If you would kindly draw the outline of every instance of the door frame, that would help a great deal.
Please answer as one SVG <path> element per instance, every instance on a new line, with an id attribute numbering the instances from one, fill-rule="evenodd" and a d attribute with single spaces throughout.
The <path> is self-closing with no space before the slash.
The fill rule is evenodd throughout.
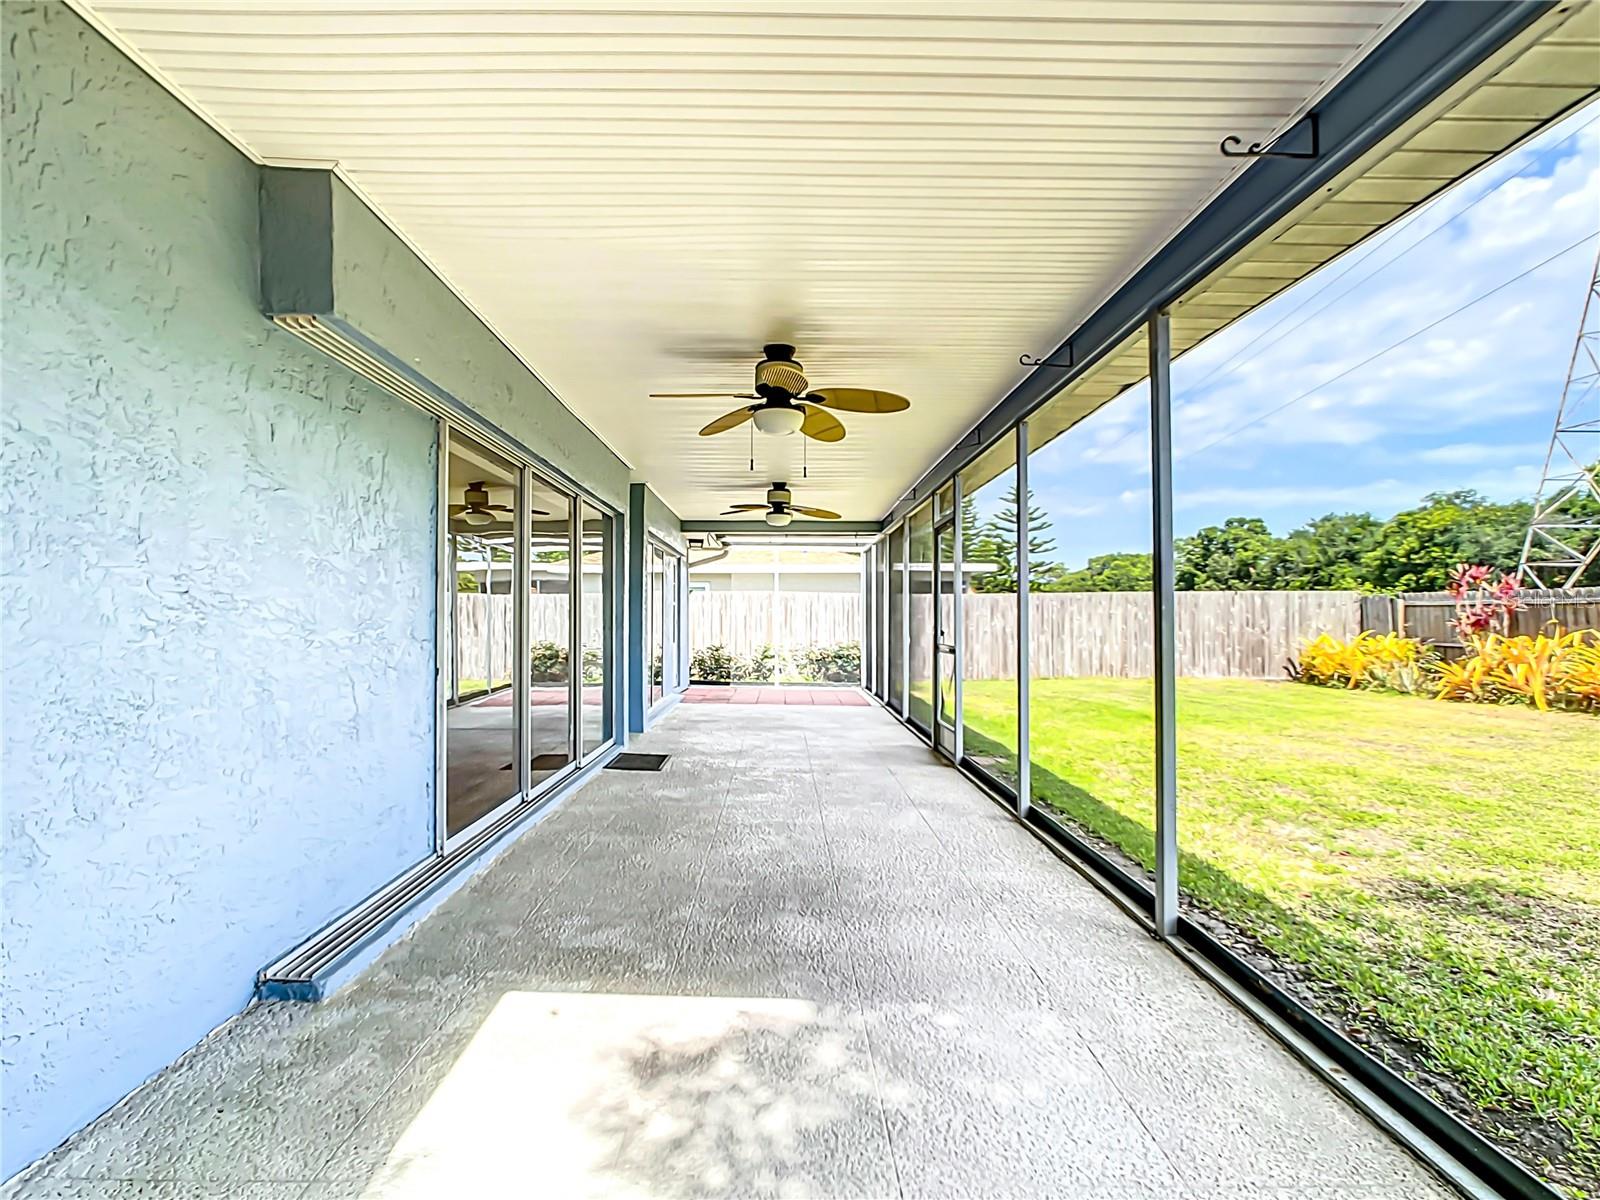
<path id="1" fill-rule="evenodd" d="M 931 740 L 936 750 L 954 762 L 960 760 L 960 641 L 959 572 L 960 557 L 959 498 L 949 513 L 936 515 L 933 528 L 932 581 L 932 709 L 930 723 Z M 951 722 L 947 724 L 943 721 L 944 696 L 941 655 L 947 656 L 951 667 L 950 704 Z M 951 589 L 950 628 L 941 630 L 947 565 Z M 944 537 L 949 533 L 951 563 L 943 562 Z M 941 641 L 941 634 L 948 636 L 948 641 Z"/>

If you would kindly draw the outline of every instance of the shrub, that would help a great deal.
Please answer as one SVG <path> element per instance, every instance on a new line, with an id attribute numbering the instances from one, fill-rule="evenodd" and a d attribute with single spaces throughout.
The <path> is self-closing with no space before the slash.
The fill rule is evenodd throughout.
<path id="1" fill-rule="evenodd" d="M 739 672 L 740 664 L 736 656 L 720 644 L 703 647 L 691 655 L 691 679 L 710 682 L 731 682 Z"/>
<path id="2" fill-rule="evenodd" d="M 601 649 L 594 647 L 585 647 L 582 652 L 581 666 L 582 674 L 582 683 L 586 685 L 599 684 L 603 682 L 603 655 Z"/>
<path id="3" fill-rule="evenodd" d="M 801 676 L 806 679 L 834 682 L 843 682 L 859 679 L 861 664 L 860 644 L 856 642 L 842 642 L 831 646 L 814 646 L 801 651 L 796 658 L 796 665 Z"/>
<path id="4" fill-rule="evenodd" d="M 552 641 L 539 641 L 532 644 L 530 648 L 530 664 L 533 682 L 548 682 L 567 678 L 568 654 L 566 647 Z"/>
<path id="5" fill-rule="evenodd" d="M 782 664 L 780 654 L 776 647 L 766 644 L 761 647 L 748 659 L 741 664 L 737 677 L 742 681 L 761 682 L 774 682 L 777 677 Z"/>

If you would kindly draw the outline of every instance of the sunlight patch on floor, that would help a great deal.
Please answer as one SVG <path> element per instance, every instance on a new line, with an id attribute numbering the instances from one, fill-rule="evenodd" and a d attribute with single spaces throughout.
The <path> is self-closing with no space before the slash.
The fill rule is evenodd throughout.
<path id="1" fill-rule="evenodd" d="M 446 1195 L 669 1196 L 750 1183 L 781 1187 L 789 1175 L 785 1165 L 810 1135 L 847 1115 L 850 1097 L 872 1087 L 853 1054 L 848 1029 L 824 1018 L 813 1003 L 794 999 L 513 992 L 503 995 L 362 1192 L 363 1200 L 421 1200 Z"/>

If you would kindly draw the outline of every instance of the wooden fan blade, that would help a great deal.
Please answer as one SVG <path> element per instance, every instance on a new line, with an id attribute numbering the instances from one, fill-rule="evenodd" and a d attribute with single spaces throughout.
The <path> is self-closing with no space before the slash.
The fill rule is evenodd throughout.
<path id="1" fill-rule="evenodd" d="M 769 506 L 766 504 L 741 504 L 724 511 L 723 515 L 731 515 L 742 512 L 761 511 L 765 511 Z"/>
<path id="2" fill-rule="evenodd" d="M 449 516 L 454 517 L 458 516 L 467 510 L 468 506 L 464 504 L 450 504 L 448 510 Z"/>
<path id="3" fill-rule="evenodd" d="M 800 430 L 803 435 L 824 442 L 836 442 L 845 438 L 845 427 L 832 414 L 817 406 L 802 403 L 797 406 L 805 412 L 805 418 Z"/>
<path id="4" fill-rule="evenodd" d="M 695 392 L 697 393 L 655 393 L 649 394 L 649 398 L 728 398 L 759 399 L 755 394 L 723 393 Z"/>
<path id="5" fill-rule="evenodd" d="M 840 519 L 840 514 L 829 510 L 793 504 L 787 506 L 794 512 L 806 516 L 820 519 L 833 520 Z"/>
<path id="6" fill-rule="evenodd" d="M 699 431 L 699 436 L 710 436 L 733 429 L 751 419 L 755 410 L 751 407 L 745 407 L 726 414 L 709 423 Z"/>
<path id="7" fill-rule="evenodd" d="M 910 401 L 903 396 L 873 389 L 847 388 L 824 388 L 811 393 L 804 399 L 836 410 L 869 413 L 887 413 L 903 411 L 910 407 Z"/>

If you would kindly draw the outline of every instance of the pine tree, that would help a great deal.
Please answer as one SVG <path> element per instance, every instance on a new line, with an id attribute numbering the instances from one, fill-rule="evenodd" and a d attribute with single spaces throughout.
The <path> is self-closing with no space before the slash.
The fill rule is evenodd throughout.
<path id="1" fill-rule="evenodd" d="M 993 593 L 1017 591 L 1017 538 L 1018 490 L 1014 484 L 1003 498 L 999 511 L 978 528 L 971 553 L 964 555 L 966 561 L 992 564 L 992 569 L 976 576 L 973 581 L 974 590 Z M 1057 567 L 1047 557 L 1055 551 L 1054 539 L 1045 536 L 1052 524 L 1044 512 L 1032 504 L 1030 489 L 1028 512 L 1029 534 L 1028 544 L 1030 580 L 1047 578 Z"/>

